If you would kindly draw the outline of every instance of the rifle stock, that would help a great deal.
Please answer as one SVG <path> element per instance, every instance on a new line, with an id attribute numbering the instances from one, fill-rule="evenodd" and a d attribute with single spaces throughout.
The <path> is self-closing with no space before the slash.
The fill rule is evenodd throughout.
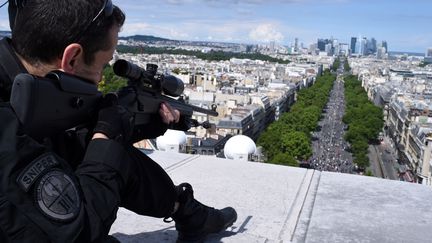
<path id="1" fill-rule="evenodd" d="M 98 104 L 102 95 L 94 84 L 59 71 L 49 73 L 46 77 L 39 77 L 28 74 L 20 74 L 16 76 L 12 87 L 10 103 L 18 118 L 25 133 L 35 138 L 42 138 L 47 137 L 55 133 L 62 131 L 93 121 L 97 115 Z"/>

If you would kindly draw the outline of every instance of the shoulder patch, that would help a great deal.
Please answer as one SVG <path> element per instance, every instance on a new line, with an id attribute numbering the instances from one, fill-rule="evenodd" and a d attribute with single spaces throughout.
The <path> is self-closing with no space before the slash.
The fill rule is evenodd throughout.
<path id="1" fill-rule="evenodd" d="M 34 160 L 28 165 L 26 167 L 19 175 L 17 178 L 17 182 L 22 189 L 23 189 L 26 193 L 29 189 L 40 176 L 46 171 L 51 168 L 60 164 L 59 162 L 54 155 L 55 154 L 49 153 L 45 153 L 40 156 Z"/>
<path id="2" fill-rule="evenodd" d="M 37 204 L 42 212 L 51 219 L 64 222 L 74 219 L 79 213 L 81 205 L 81 199 L 79 193 L 75 184 L 71 177 L 63 171 L 57 169 L 53 169 L 45 174 L 39 181 L 36 187 L 36 196 Z"/>

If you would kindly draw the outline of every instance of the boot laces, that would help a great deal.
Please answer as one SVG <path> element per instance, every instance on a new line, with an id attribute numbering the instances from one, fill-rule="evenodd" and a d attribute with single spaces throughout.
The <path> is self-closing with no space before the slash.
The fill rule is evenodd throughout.
<path id="1" fill-rule="evenodd" d="M 182 183 L 177 186 L 178 193 L 177 191 L 178 195 L 179 196 L 183 194 L 183 192 L 186 192 L 188 195 L 189 193 L 193 195 L 193 191 L 192 186 L 188 183 Z"/>
<path id="2" fill-rule="evenodd" d="M 185 202 L 189 197 L 192 197 L 193 199 L 193 190 L 192 186 L 188 183 L 182 183 L 177 186 L 176 185 L 177 195 L 177 201 L 181 204 Z M 173 215 L 166 217 L 164 217 L 163 221 L 166 223 L 170 223 L 174 221 L 171 216 Z"/>

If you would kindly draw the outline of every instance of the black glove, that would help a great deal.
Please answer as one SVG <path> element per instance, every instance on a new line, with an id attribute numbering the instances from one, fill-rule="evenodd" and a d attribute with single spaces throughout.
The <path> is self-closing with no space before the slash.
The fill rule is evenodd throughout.
<path id="1" fill-rule="evenodd" d="M 108 138 L 113 139 L 121 143 L 127 143 L 131 142 L 134 124 L 134 117 L 132 113 L 122 106 L 116 105 L 112 105 L 107 107 L 100 110 L 98 116 L 98 120 L 94 129 L 94 133 L 101 133 L 107 136 Z"/>

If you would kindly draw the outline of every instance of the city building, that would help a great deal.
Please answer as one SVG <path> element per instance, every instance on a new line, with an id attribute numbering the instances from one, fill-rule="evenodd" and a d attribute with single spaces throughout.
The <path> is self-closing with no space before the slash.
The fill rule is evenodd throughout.
<path id="1" fill-rule="evenodd" d="M 399 172 L 404 180 L 420 183 L 426 185 L 431 186 L 431 165 L 430 134 L 432 130 L 432 69 L 429 67 L 423 67 L 419 66 L 420 60 L 405 55 L 403 59 L 390 58 L 386 59 L 364 58 L 351 59 L 350 64 L 353 74 L 358 76 L 371 101 L 383 108 L 383 113 L 385 121 L 384 133 L 392 140 L 392 146 L 396 149 L 399 160 L 397 164 Z"/>
<path id="2" fill-rule="evenodd" d="M 351 53 L 352 54 L 358 53 L 357 52 L 357 48 L 356 50 L 357 42 L 357 37 L 351 37 L 350 49 Z"/>
<path id="3" fill-rule="evenodd" d="M 385 47 L 385 49 L 388 53 L 388 48 L 387 41 L 383 40 L 381 45 L 384 49 Z"/>
<path id="4" fill-rule="evenodd" d="M 432 48 L 431 48 L 427 49 L 427 50 L 424 60 L 426 63 L 432 63 Z"/>
<path id="5" fill-rule="evenodd" d="M 318 39 L 317 42 L 317 48 L 320 49 L 318 50 L 323 52 L 326 51 L 326 45 L 330 44 L 331 46 L 332 42 L 331 44 L 331 40 L 327 39 Z"/>

